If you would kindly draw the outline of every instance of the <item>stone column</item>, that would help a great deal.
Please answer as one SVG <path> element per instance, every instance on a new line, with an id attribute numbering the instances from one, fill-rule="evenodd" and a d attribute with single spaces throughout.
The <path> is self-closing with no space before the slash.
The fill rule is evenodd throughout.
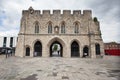
<path id="1" fill-rule="evenodd" d="M 42 57 L 50 57 L 50 46 L 47 45 L 47 41 L 46 40 L 42 40 L 42 45 L 43 43 L 42 48 Z"/>
<path id="2" fill-rule="evenodd" d="M 90 48 L 91 58 L 96 58 L 95 47 L 95 37 L 92 33 L 90 36 Z"/>
<path id="3" fill-rule="evenodd" d="M 24 44 L 23 40 L 24 42 L 24 37 L 23 36 L 25 35 L 19 35 L 18 42 L 16 47 L 15 56 L 24 57 L 25 52 L 24 54 L 25 51 L 24 48 Z"/>
<path id="4" fill-rule="evenodd" d="M 65 46 L 63 46 L 63 57 L 65 57 L 70 58 L 71 56 L 71 49 L 69 44 Z"/>
<path id="5" fill-rule="evenodd" d="M 101 56 L 104 56 L 105 55 L 104 48 L 104 44 L 102 40 L 100 43 L 100 48 Z"/>
<path id="6" fill-rule="evenodd" d="M 34 57 L 34 48 L 35 47 L 31 46 L 30 51 L 30 57 Z"/>
<path id="7" fill-rule="evenodd" d="M 79 47 L 80 56 L 82 59 L 83 55 L 83 47 L 82 43 Z"/>

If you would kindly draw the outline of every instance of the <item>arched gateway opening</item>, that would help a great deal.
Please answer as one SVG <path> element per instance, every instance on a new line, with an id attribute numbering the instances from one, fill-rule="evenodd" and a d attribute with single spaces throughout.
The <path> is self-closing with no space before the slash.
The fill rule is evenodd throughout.
<path id="1" fill-rule="evenodd" d="M 50 57 L 54 57 L 54 56 L 58 57 L 62 57 L 63 55 L 63 48 L 61 43 L 57 41 L 54 41 L 50 46 Z"/>
<path id="2" fill-rule="evenodd" d="M 86 45 L 83 49 L 83 57 L 85 57 L 89 56 L 89 49 Z"/>
<path id="3" fill-rule="evenodd" d="M 42 45 L 40 41 L 37 41 L 34 46 L 34 54 L 35 58 L 37 56 L 42 56 Z"/>
<path id="4" fill-rule="evenodd" d="M 99 44 L 95 44 L 96 55 L 100 55 L 100 45 Z"/>
<path id="5" fill-rule="evenodd" d="M 79 57 L 80 56 L 79 51 L 79 46 L 77 42 L 75 40 L 73 43 L 72 41 L 71 48 L 71 57 Z"/>
<path id="6" fill-rule="evenodd" d="M 30 56 L 30 48 L 28 46 L 26 49 L 26 56 Z"/>

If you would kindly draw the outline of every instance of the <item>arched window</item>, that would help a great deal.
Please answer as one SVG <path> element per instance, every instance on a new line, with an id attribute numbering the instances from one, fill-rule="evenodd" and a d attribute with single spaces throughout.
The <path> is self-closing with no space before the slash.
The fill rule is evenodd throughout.
<path id="1" fill-rule="evenodd" d="M 74 33 L 79 33 L 79 24 L 76 22 L 75 24 Z"/>
<path id="2" fill-rule="evenodd" d="M 35 33 L 39 33 L 39 25 L 37 21 L 35 24 Z"/>
<path id="3" fill-rule="evenodd" d="M 96 55 L 100 55 L 100 45 L 99 44 L 95 44 Z"/>
<path id="4" fill-rule="evenodd" d="M 30 56 L 30 48 L 28 46 L 26 49 L 26 56 Z"/>
<path id="5" fill-rule="evenodd" d="M 61 25 L 61 33 L 65 33 L 65 24 L 64 21 Z"/>
<path id="6" fill-rule="evenodd" d="M 52 33 L 52 24 L 50 22 L 48 25 L 48 33 Z"/>

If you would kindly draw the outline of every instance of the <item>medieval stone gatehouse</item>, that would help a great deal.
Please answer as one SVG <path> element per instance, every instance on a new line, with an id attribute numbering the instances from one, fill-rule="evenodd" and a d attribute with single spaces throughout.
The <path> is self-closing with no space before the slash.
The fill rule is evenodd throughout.
<path id="1" fill-rule="evenodd" d="M 34 57 L 34 55 L 38 56 L 45 57 L 53 56 L 53 52 L 52 47 L 54 44 L 58 44 L 60 48 L 59 53 L 61 54 L 58 56 L 63 57 L 88 57 L 95 58 L 100 55 L 104 54 L 104 46 L 103 41 L 101 37 L 101 33 L 100 28 L 99 21 L 96 20 L 98 19 L 93 19 L 92 16 L 92 11 L 90 10 L 83 10 L 83 12 L 82 14 L 80 10 L 75 10 L 72 12 L 69 10 L 62 10 L 64 11 L 57 10 L 53 10 L 52 14 L 50 11 L 51 10 L 43 10 L 42 14 L 40 10 L 35 10 L 31 7 L 27 10 L 23 10 L 22 13 L 21 23 L 20 27 L 20 31 L 18 35 L 18 42 L 16 47 L 16 51 L 15 55 L 18 56 L 23 57 L 27 56 Z"/>

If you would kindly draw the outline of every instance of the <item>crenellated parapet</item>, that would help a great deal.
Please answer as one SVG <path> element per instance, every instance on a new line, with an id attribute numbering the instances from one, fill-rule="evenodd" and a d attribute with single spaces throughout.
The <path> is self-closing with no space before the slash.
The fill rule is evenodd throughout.
<path id="1" fill-rule="evenodd" d="M 72 10 L 74 11 L 68 10 L 62 10 L 64 11 L 58 10 L 53 10 L 52 12 L 49 10 L 41 10 L 43 11 L 39 10 L 35 10 L 31 7 L 27 10 L 23 10 L 22 13 L 23 16 L 31 15 L 35 16 L 33 15 L 37 16 L 35 15 L 48 16 L 55 16 L 53 15 L 57 16 L 55 15 L 60 16 L 60 15 L 71 16 L 78 16 L 76 17 L 81 16 L 82 16 L 86 18 L 89 17 L 87 18 L 92 18 L 92 11 L 90 10 L 83 10 L 83 12 L 80 10 Z"/>

